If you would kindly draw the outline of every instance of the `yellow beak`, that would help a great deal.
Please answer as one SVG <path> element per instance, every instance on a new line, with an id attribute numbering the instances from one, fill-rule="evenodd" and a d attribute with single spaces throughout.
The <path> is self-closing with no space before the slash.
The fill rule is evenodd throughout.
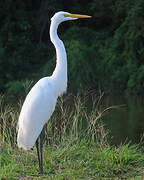
<path id="1" fill-rule="evenodd" d="M 86 15 L 74 14 L 68 14 L 67 16 L 74 18 L 91 18 L 91 16 Z"/>

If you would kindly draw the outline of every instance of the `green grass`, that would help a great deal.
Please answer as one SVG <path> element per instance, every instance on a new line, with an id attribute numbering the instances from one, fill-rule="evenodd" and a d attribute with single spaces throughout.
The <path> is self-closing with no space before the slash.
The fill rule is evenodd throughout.
<path id="1" fill-rule="evenodd" d="M 39 171 L 37 157 L 35 148 L 29 152 L 25 152 L 16 148 L 12 148 L 6 144 L 1 145 L 1 149 L 0 160 L 1 164 L 0 173 L 0 178 L 19 178 L 17 179 L 32 178 L 30 179 L 37 178 L 44 179 L 44 177 L 47 179 L 92 179 L 97 177 L 102 178 L 127 178 L 139 176 L 144 176 L 144 171 L 143 167 L 144 161 L 144 156 L 142 152 L 138 148 L 135 144 L 135 146 L 122 145 L 117 148 L 113 146 L 98 147 L 97 145 L 84 141 L 84 140 L 79 143 L 72 143 L 69 139 L 69 141 L 64 142 L 59 145 L 44 146 L 44 168 L 45 172 L 49 173 L 50 175 L 43 176 L 39 176 L 38 173 Z"/>
<path id="2" fill-rule="evenodd" d="M 16 126 L 22 102 L 14 105 L 14 106 L 6 104 L 3 97 L 0 98 L 0 174 L 0 179 L 59 179 L 57 180 L 65 179 L 132 179 L 141 179 L 144 174 L 144 156 L 142 148 L 138 145 L 123 144 L 116 147 L 109 144 L 109 134 L 106 132 L 101 120 L 102 116 L 110 109 L 116 107 L 103 107 L 101 102 L 102 96 L 96 96 L 92 98 L 85 95 L 84 98 L 70 95 L 63 98 L 59 99 L 55 112 L 51 119 L 47 124 L 45 128 L 46 137 L 45 135 L 44 154 L 44 171 L 50 175 L 39 176 L 39 170 L 36 150 L 35 146 L 31 151 L 25 151 L 17 148 L 16 141 Z"/>

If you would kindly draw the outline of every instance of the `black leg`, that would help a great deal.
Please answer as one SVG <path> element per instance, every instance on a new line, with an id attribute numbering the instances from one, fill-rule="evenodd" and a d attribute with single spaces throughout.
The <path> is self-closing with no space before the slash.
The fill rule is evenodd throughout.
<path id="1" fill-rule="evenodd" d="M 44 135 L 44 131 L 42 131 L 40 135 L 40 157 L 41 161 L 40 168 L 40 174 L 43 174 L 43 143 Z"/>
<path id="2" fill-rule="evenodd" d="M 53 174 L 55 173 L 44 173 L 43 170 L 43 145 L 45 133 L 44 134 L 44 129 L 43 129 L 39 137 L 36 141 L 37 154 L 38 156 L 39 166 L 40 174 L 43 175 L 41 174 L 45 174 L 49 175 Z"/>
<path id="3" fill-rule="evenodd" d="M 43 143 L 44 135 L 44 131 L 43 129 L 39 137 L 36 141 L 37 154 L 38 156 L 39 166 L 40 174 L 43 174 Z M 40 143 L 39 145 L 39 141 L 40 139 Z"/>
<path id="4" fill-rule="evenodd" d="M 37 153 L 39 164 L 39 170 L 41 166 L 41 162 L 39 150 L 39 142 L 37 138 L 36 143 Z"/>

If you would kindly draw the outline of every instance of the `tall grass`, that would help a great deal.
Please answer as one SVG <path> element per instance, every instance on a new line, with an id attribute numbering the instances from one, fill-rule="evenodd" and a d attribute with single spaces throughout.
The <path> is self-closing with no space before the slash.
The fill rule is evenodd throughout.
<path id="1" fill-rule="evenodd" d="M 109 108 L 101 110 L 101 105 L 100 100 L 102 97 L 102 95 L 98 96 L 91 96 L 91 97 L 87 95 L 80 96 L 80 93 L 75 96 L 70 94 L 69 95 L 65 97 L 59 98 L 57 106 L 55 112 L 52 117 L 50 121 L 47 123 L 45 131 L 46 131 L 46 139 L 50 141 L 48 142 L 53 142 L 58 143 L 68 138 L 77 140 L 78 141 L 84 138 L 88 140 L 100 144 L 98 145 L 107 143 L 107 133 L 104 129 L 102 121 L 102 117 L 104 114 L 108 109 Z"/>
<path id="2" fill-rule="evenodd" d="M 20 104 L 17 104 L 17 106 L 13 106 L 8 104 L 5 104 L 4 98 L 5 100 L 4 96 L 1 95 L 0 98 L 0 135 L 1 143 L 2 143 L 6 142 L 11 144 L 11 146 L 15 146 L 16 142 L 16 131 L 17 121 L 19 113 L 19 109 L 18 105 Z"/>
<path id="3" fill-rule="evenodd" d="M 118 178 L 128 179 L 131 177 L 135 177 L 138 175 L 144 175 L 143 169 L 144 155 L 140 148 L 136 145 L 130 146 L 129 144 L 121 145 L 118 147 L 110 145 L 108 140 L 109 136 L 108 132 L 106 131 L 102 122 L 102 118 L 105 113 L 116 106 L 110 107 L 104 107 L 102 98 L 104 94 L 94 95 L 87 94 L 80 95 L 80 94 L 75 95 L 69 94 L 58 99 L 58 102 L 55 111 L 50 119 L 44 127 L 45 134 L 44 157 L 44 167 L 45 171 L 52 174 L 48 179 L 88 179 L 113 178 L 120 179 Z M 16 141 L 17 133 L 16 131 L 17 123 L 22 103 L 21 101 L 14 105 L 6 104 L 4 96 L 0 96 L 0 169 L 0 178 L 10 179 L 32 179 L 39 171 L 36 154 L 36 149 L 27 152 L 27 153 L 16 148 Z M 39 178 L 44 180 L 44 177 Z"/>
<path id="4" fill-rule="evenodd" d="M 57 144 L 61 143 L 64 140 L 68 139 L 68 138 L 77 140 L 77 141 L 83 138 L 87 139 L 88 141 L 92 141 L 100 145 L 103 145 L 107 143 L 107 133 L 104 129 L 101 119 L 105 112 L 112 107 L 102 109 L 102 105 L 101 101 L 103 94 L 97 95 L 91 95 L 86 94 L 81 97 L 80 94 L 75 95 L 69 94 L 58 99 L 58 102 L 54 113 L 51 118 L 45 126 L 45 143 L 48 144 L 54 143 Z M 4 96 L 0 96 L 0 137 L 2 142 L 10 143 L 11 146 L 16 146 L 17 128 L 17 124 L 20 111 L 22 105 L 22 101 L 21 101 L 14 105 L 6 104 Z"/>

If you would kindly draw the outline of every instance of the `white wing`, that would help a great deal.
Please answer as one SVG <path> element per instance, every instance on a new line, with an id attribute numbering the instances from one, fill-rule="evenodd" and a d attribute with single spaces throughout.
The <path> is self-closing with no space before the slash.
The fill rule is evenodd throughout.
<path id="1" fill-rule="evenodd" d="M 55 96 L 54 89 L 51 83 L 50 78 L 46 77 L 47 78 L 43 78 L 36 83 L 27 96 L 22 107 L 22 109 L 19 117 L 18 126 L 18 138 L 17 136 L 18 147 L 22 147 L 23 149 L 27 150 L 31 149 L 34 145 L 43 128 L 44 125 L 48 120 L 54 111 L 57 99 L 57 96 Z"/>

